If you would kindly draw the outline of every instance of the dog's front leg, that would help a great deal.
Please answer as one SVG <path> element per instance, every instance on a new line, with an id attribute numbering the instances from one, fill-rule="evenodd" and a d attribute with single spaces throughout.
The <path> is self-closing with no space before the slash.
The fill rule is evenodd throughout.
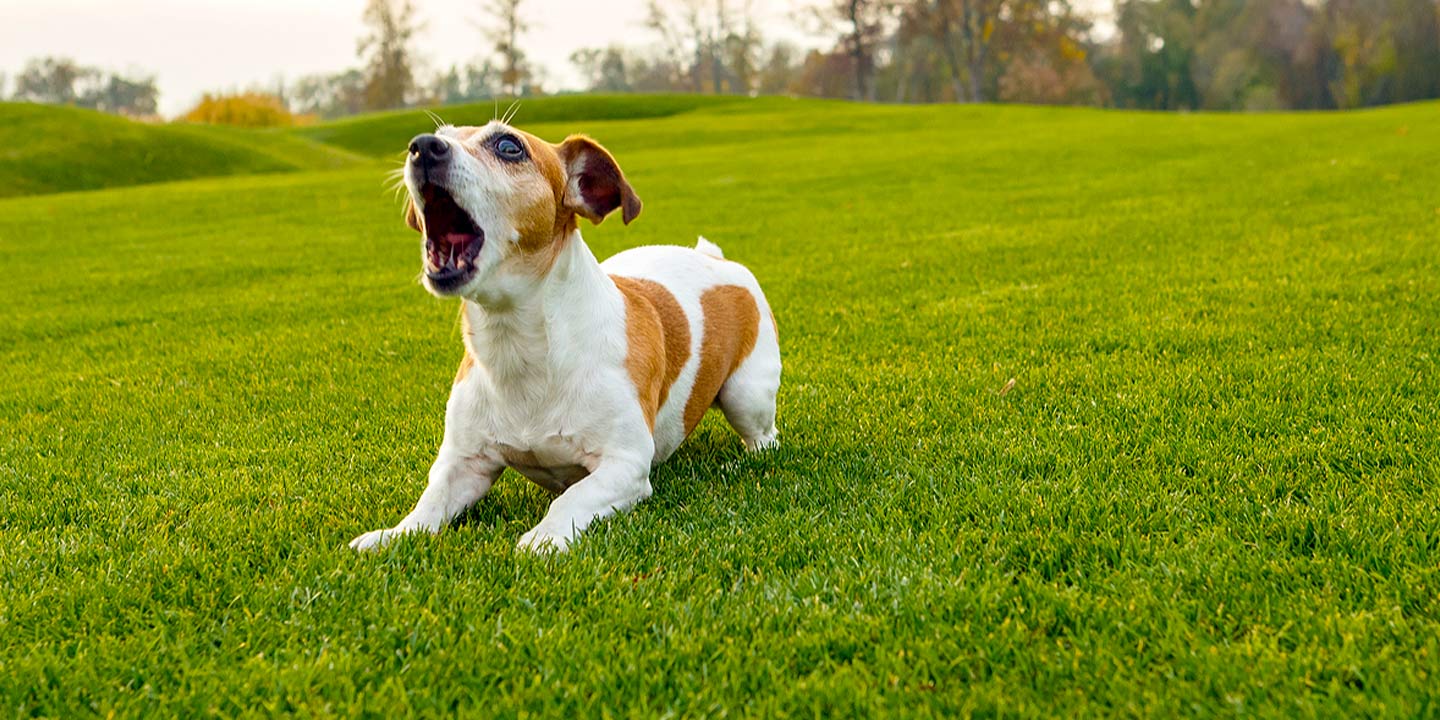
<path id="1" fill-rule="evenodd" d="M 622 512 L 650 496 L 652 489 L 649 480 L 650 454 L 605 455 L 591 473 L 571 487 L 553 501 L 543 520 L 519 539 L 518 547 L 523 550 L 538 551 L 553 550 L 563 552 L 585 528 L 595 521 L 617 512 Z"/>
<path id="2" fill-rule="evenodd" d="M 372 531 L 355 538 L 350 544 L 353 549 L 362 550 L 382 547 L 400 535 L 412 532 L 436 532 L 485 495 L 504 468 L 503 464 L 489 457 L 464 453 L 448 442 L 443 444 L 436 461 L 430 469 L 428 484 L 413 510 L 394 527 Z"/>

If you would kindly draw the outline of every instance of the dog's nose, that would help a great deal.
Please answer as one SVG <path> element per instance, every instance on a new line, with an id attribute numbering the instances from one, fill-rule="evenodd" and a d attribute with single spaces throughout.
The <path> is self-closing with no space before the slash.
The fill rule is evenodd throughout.
<path id="1" fill-rule="evenodd" d="M 441 138 L 433 134 L 422 134 L 414 138 L 408 147 L 411 158 L 424 164 L 432 164 L 446 160 L 450 151 L 448 143 Z"/>

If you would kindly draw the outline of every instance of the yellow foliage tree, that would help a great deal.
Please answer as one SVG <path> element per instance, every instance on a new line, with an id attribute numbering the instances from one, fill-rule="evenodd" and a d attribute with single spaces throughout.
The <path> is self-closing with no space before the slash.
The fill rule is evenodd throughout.
<path id="1" fill-rule="evenodd" d="M 304 123 L 305 117 L 290 114 L 281 98 L 271 94 L 254 92 L 245 92 L 236 94 L 220 95 L 205 94 L 197 105 L 180 118 L 187 122 L 228 125 L 253 128 L 266 127 L 287 127 Z"/>

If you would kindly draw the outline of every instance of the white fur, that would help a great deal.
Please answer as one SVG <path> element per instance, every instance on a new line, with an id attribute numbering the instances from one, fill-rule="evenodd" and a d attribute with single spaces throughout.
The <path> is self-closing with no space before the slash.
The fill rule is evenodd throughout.
<path id="1" fill-rule="evenodd" d="M 724 259 L 724 255 L 721 248 L 707 239 L 703 236 L 699 236 L 696 246 L 696 250 L 706 255 L 719 259 Z"/>
<path id="2" fill-rule="evenodd" d="M 594 521 L 628 508 L 652 494 L 648 471 L 675 451 L 684 438 L 683 411 L 698 369 L 703 331 L 700 294 L 718 284 L 737 284 L 751 290 L 762 313 L 755 348 L 722 389 L 719 404 L 751 450 L 775 444 L 774 405 L 780 370 L 778 342 L 768 306 L 756 280 L 743 266 L 721 260 L 720 249 L 702 238 L 697 250 L 671 246 L 643 247 L 623 252 L 599 264 L 576 229 L 548 273 L 535 278 L 508 262 L 519 234 L 509 216 L 534 189 L 508 186 L 506 175 L 463 153 L 453 153 L 462 159 L 452 171 L 451 192 L 486 234 L 474 279 L 461 289 L 467 321 L 474 334 L 464 340 L 475 365 L 452 389 L 446 410 L 446 431 L 426 488 L 413 510 L 393 527 L 362 534 L 350 546 L 361 550 L 380 547 L 402 533 L 438 531 L 486 493 L 505 467 L 513 467 L 543 487 L 560 493 L 541 522 L 519 539 L 519 548 L 564 550 Z M 610 274 L 652 279 L 668 287 L 690 320 L 691 355 L 656 416 L 652 435 L 627 368 L 626 305 Z M 419 196 L 419 187 L 406 169 L 413 198 Z"/>

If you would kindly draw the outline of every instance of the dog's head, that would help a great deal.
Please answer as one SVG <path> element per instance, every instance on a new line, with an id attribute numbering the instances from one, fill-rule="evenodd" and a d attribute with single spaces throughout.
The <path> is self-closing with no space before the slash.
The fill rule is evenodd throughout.
<path id="1" fill-rule="evenodd" d="M 610 153 L 587 136 L 572 136 L 554 145 L 497 121 L 478 127 L 444 127 L 412 139 L 403 175 L 410 195 L 406 216 L 408 224 L 423 235 L 424 284 L 434 295 L 476 297 L 491 294 L 489 286 L 545 275 L 582 216 L 597 224 L 617 208 L 627 225 L 640 213 L 641 203 Z"/>

